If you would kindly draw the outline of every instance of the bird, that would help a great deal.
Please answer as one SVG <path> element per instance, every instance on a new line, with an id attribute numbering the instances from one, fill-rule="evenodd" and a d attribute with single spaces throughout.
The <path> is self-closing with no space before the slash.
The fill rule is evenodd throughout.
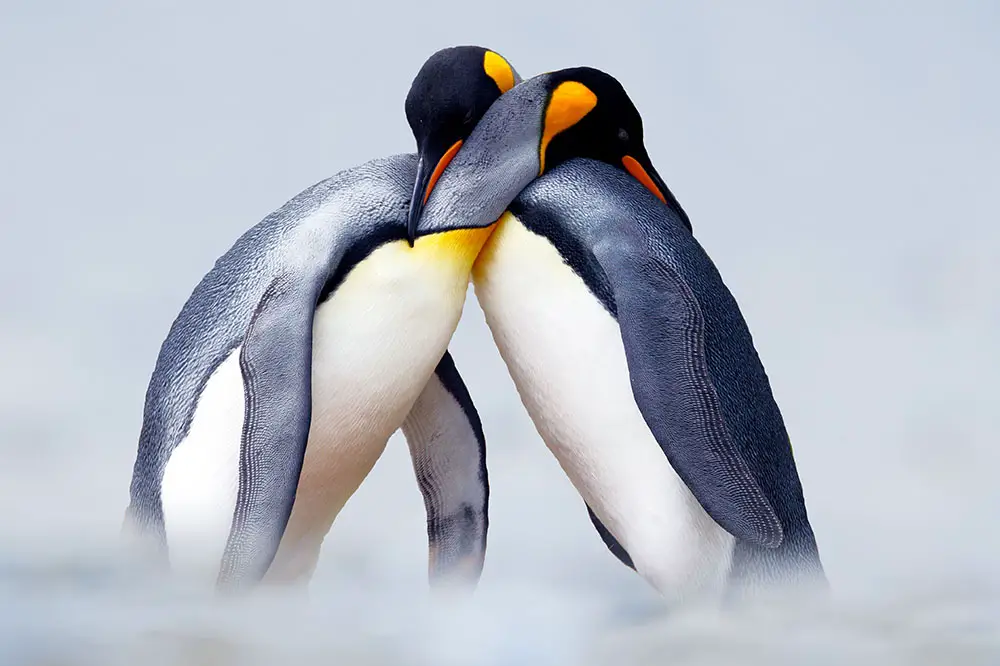
<path id="1" fill-rule="evenodd" d="M 711 260 L 694 237 L 690 219 L 654 168 L 644 146 L 642 119 L 619 80 L 596 68 L 576 67 L 538 75 L 520 83 L 491 106 L 437 185 L 448 193 L 430 200 L 425 215 L 444 208 L 483 220 L 501 216 L 472 267 L 475 293 L 497 347 L 537 432 L 583 499 L 592 523 L 611 552 L 670 602 L 737 597 L 792 581 L 826 581 L 784 423 L 745 320 Z M 489 191 L 477 197 L 459 196 L 450 179 L 490 181 Z"/>
<path id="2" fill-rule="evenodd" d="M 397 428 L 405 435 L 427 511 L 430 581 L 476 583 L 482 571 L 486 545 L 489 491 L 482 423 L 447 347 L 464 308 L 472 264 L 491 228 L 468 229 L 435 213 L 422 216 L 429 228 L 410 217 L 411 201 L 424 202 L 454 154 L 439 150 L 465 140 L 490 104 L 521 79 L 497 51 L 469 44 L 433 53 L 416 75 L 403 106 L 419 152 L 374 159 L 310 186 L 244 233 L 194 288 L 163 341 L 146 393 L 123 530 L 143 547 L 157 564 L 226 590 L 250 588 L 262 582 L 289 583 L 309 581 L 315 569 L 322 542 L 343 506 L 364 480 Z M 444 189 L 469 190 L 459 179 Z"/>

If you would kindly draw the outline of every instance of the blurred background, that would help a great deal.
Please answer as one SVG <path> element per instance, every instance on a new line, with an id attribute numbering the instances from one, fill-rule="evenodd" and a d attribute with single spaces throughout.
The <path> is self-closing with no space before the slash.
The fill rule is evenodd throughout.
<path id="1" fill-rule="evenodd" d="M 429 663 L 441 664 L 726 663 L 995 663 L 1000 652 L 998 381 L 1000 366 L 1000 220 L 995 201 L 1000 185 L 1000 4 L 987 2 L 619 2 L 424 0 L 413 3 L 1 1 L 0 12 L 0 663 Z M 198 280 L 244 231 L 313 182 L 377 156 L 415 150 L 402 107 L 411 80 L 426 57 L 441 47 L 466 43 L 497 49 L 526 77 L 567 66 L 594 65 L 619 77 L 643 115 L 647 147 L 655 165 L 692 218 L 696 233 L 743 309 L 787 424 L 836 604 L 821 610 L 763 608 L 737 616 L 663 616 L 650 589 L 605 550 L 576 494 L 528 420 L 471 294 L 451 348 L 485 422 L 492 490 L 489 547 L 480 591 L 456 613 L 427 602 L 425 515 L 404 442 L 398 435 L 333 527 L 307 599 L 276 596 L 247 605 L 199 600 L 171 591 L 136 591 L 116 580 L 108 565 L 126 504 L 146 385 L 166 331 Z"/>

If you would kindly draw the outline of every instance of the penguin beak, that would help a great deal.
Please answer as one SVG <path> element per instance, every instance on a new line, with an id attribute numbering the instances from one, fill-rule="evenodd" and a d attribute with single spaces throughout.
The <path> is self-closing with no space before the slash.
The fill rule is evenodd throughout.
<path id="1" fill-rule="evenodd" d="M 622 159 L 622 164 L 626 171 L 634 177 L 672 210 L 681 220 L 690 232 L 692 228 L 689 218 L 663 180 L 652 166 L 648 156 L 642 155 L 637 159 L 630 155 L 625 155 Z"/>
<path id="2" fill-rule="evenodd" d="M 463 141 L 459 140 L 444 149 L 421 149 L 419 156 L 415 183 L 410 205 L 407 228 L 407 237 L 411 248 L 416 238 L 418 225 L 424 208 L 434 187 L 449 164 L 461 148 Z"/>

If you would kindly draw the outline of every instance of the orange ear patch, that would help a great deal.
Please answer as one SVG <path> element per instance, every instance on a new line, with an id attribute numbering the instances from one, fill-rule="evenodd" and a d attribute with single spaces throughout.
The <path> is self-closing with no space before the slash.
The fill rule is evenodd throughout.
<path id="1" fill-rule="evenodd" d="M 549 144 L 556 135 L 574 125 L 584 118 L 597 104 L 597 96 L 586 86 L 576 81 L 564 81 L 553 91 L 546 110 L 539 159 L 540 164 L 539 175 L 543 174 L 545 167 L 545 156 Z"/>
<path id="2" fill-rule="evenodd" d="M 486 51 L 483 66 L 485 71 L 495 82 L 502 93 L 505 93 L 513 87 L 515 79 L 513 70 L 507 61 L 500 55 L 492 51 Z"/>

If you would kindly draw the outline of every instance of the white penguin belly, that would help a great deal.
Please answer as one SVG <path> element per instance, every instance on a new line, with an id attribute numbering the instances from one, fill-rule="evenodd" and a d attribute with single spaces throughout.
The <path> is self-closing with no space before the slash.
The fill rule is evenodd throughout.
<path id="1" fill-rule="evenodd" d="M 634 400 L 620 330 L 617 323 L 547 239 L 529 231 L 510 213 L 504 216 L 473 269 L 475 292 L 500 352 L 524 404 L 539 433 L 579 493 L 603 523 L 629 553 L 638 572 L 666 597 L 676 599 L 720 589 L 728 570 L 734 539 L 711 519 L 673 469 L 646 424 Z"/>
<path id="2" fill-rule="evenodd" d="M 439 362 L 462 313 L 474 249 L 456 255 L 454 244 L 440 252 L 441 238 L 427 237 L 411 248 L 403 241 L 382 245 L 355 267 L 330 298 L 316 310 L 313 329 L 312 414 L 308 442 L 293 509 L 276 556 L 264 579 L 286 582 L 311 576 L 323 540 L 337 515 L 373 467 L 393 432 L 399 427 Z M 244 395 L 237 348 L 210 377 L 198 403 L 189 433 L 174 451 L 166 467 L 161 493 L 171 564 L 174 569 L 197 569 L 215 577 L 231 527 L 238 488 L 238 468 L 244 411 Z"/>

